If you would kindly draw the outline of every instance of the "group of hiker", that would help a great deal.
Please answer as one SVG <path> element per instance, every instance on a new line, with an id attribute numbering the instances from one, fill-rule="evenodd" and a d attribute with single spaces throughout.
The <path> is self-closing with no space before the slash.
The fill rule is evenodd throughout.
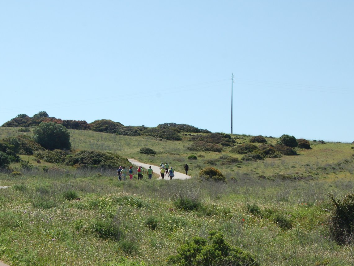
<path id="1" fill-rule="evenodd" d="M 117 171 L 118 178 L 120 181 L 128 179 L 127 178 L 127 174 L 129 175 L 129 179 L 132 180 L 133 178 L 134 173 L 133 166 L 129 166 L 128 172 L 124 166 L 120 166 Z M 174 176 L 174 168 L 170 167 L 168 163 L 161 163 L 160 166 L 160 175 L 163 180 L 165 176 L 170 178 L 170 180 L 172 180 Z M 145 171 L 143 167 L 139 166 L 136 170 L 138 180 L 142 180 L 145 172 L 147 173 L 149 179 L 152 179 L 153 173 L 151 166 Z M 188 174 L 189 166 L 185 163 L 184 168 L 186 175 Z"/>

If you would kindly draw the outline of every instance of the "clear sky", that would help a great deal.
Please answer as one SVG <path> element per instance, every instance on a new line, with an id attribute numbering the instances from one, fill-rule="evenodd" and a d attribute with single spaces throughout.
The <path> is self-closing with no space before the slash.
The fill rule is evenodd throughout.
<path id="1" fill-rule="evenodd" d="M 20 114 L 32 116 L 40 111 L 45 111 L 51 116 L 63 119 L 84 120 L 90 123 L 98 119 L 109 119 L 127 125 L 150 127 L 169 122 L 188 124 L 215 132 L 231 133 L 231 74 L 234 73 L 234 109 L 233 132 L 237 134 L 260 135 L 278 137 L 286 133 L 298 138 L 348 142 L 354 141 L 354 123 L 349 119 L 354 113 L 354 1 L 350 0 L 218 0 L 99 0 L 42 0 L 25 0 L 7 1 L 0 1 L 0 125 Z"/>

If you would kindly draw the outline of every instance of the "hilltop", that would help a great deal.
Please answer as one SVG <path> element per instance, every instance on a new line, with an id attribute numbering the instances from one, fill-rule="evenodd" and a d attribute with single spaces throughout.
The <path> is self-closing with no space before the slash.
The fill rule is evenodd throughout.
<path id="1" fill-rule="evenodd" d="M 15 159 L 0 174 L 0 185 L 10 187 L 0 191 L 2 233 L 0 237 L 0 259 L 10 264 L 21 265 L 31 264 L 42 265 L 65 263 L 79 265 L 158 265 L 176 264 L 176 257 L 182 244 L 191 245 L 195 240 L 205 244 L 205 250 L 210 249 L 208 235 L 214 231 L 219 232 L 214 237 L 222 235 L 230 251 L 237 247 L 260 265 L 353 265 L 350 240 L 334 234 L 333 219 L 336 209 L 333 199 L 338 205 L 350 202 L 345 196 L 352 193 L 354 165 L 353 144 L 297 139 L 293 136 L 284 134 L 281 138 L 215 133 L 204 131 L 191 132 L 192 126 L 178 128 L 178 124 L 168 123 L 154 128 L 155 132 L 166 129 L 174 131 L 179 138 L 172 140 L 157 134 L 148 134 L 126 135 L 116 132 L 69 129 L 71 146 L 70 150 L 47 150 L 33 141 L 33 132 L 37 126 L 0 127 L 0 146 L 6 148 L 1 152 Z M 119 182 L 116 176 L 116 165 L 130 165 L 126 158 L 133 158 L 148 164 L 158 165 L 162 162 L 166 162 L 182 173 L 186 162 L 190 167 L 191 180 L 176 180 L 160 182 L 157 178 Z M 200 171 L 206 168 L 218 169 L 225 178 L 225 182 L 215 182 L 200 177 Z"/>

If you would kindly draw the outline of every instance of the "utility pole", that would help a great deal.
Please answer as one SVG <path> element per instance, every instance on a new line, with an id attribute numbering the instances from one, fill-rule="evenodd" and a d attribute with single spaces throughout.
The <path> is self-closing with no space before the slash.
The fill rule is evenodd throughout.
<path id="1" fill-rule="evenodd" d="M 232 72 L 232 81 L 231 96 L 231 134 L 233 134 L 233 90 L 234 76 Z"/>

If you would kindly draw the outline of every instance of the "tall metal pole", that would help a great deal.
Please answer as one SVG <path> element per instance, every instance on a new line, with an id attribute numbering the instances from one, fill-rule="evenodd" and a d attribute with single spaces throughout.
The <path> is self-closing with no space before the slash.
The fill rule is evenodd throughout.
<path id="1" fill-rule="evenodd" d="M 234 76 L 232 72 L 232 81 L 231 96 L 231 134 L 233 134 L 233 86 L 234 80 L 233 82 Z"/>

